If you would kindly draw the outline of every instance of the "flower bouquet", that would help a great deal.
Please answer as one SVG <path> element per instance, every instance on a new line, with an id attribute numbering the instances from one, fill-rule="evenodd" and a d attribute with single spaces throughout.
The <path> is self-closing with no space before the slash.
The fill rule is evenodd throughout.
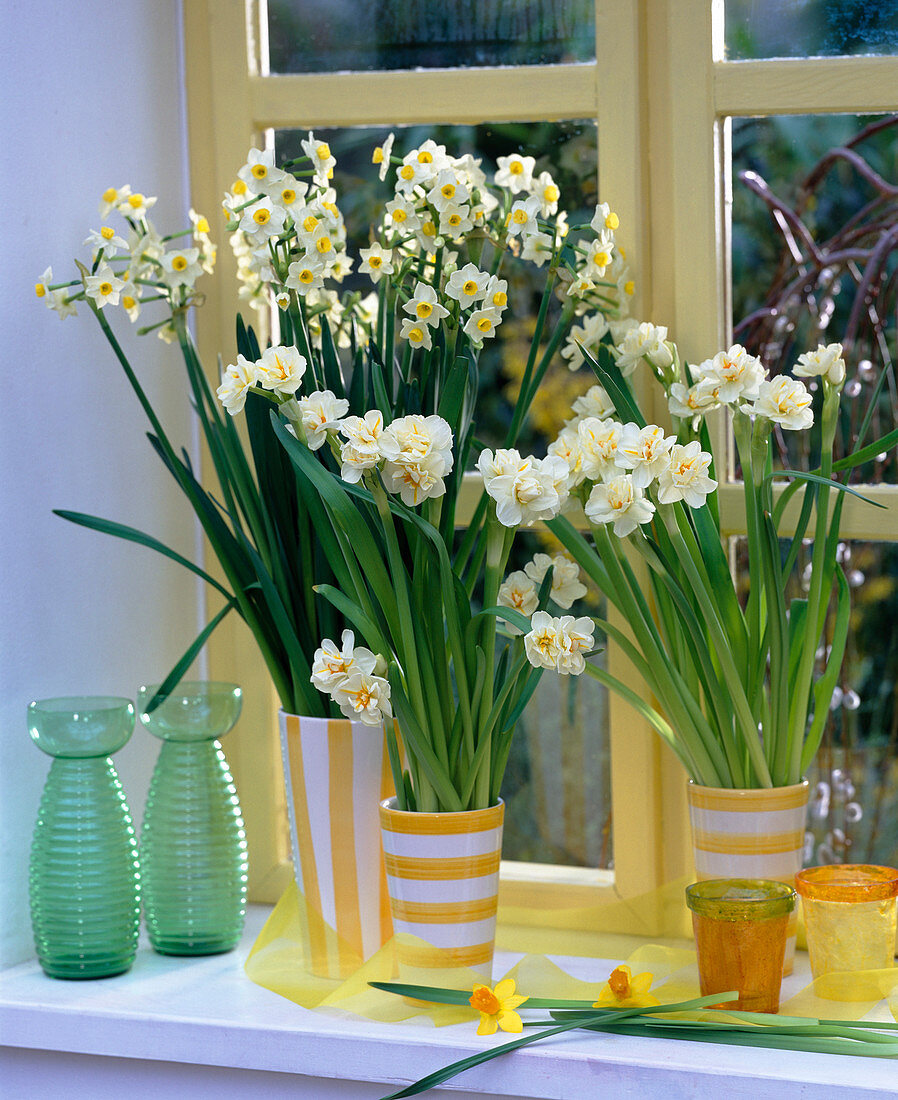
<path id="1" fill-rule="evenodd" d="M 855 453 L 834 463 L 832 451 L 845 372 L 841 345 L 831 344 L 800 356 L 791 376 L 768 377 L 760 361 L 738 345 L 690 367 L 661 327 L 633 322 L 621 341 L 605 335 L 595 355 L 585 353 L 601 384 L 607 407 L 569 423 L 548 449 L 567 463 L 569 491 L 583 504 L 589 539 L 562 515 L 547 524 L 627 623 L 625 629 L 604 621 L 601 625 L 633 662 L 657 705 L 649 704 L 602 669 L 595 674 L 624 695 L 669 744 L 695 783 L 718 788 L 767 788 L 799 784 L 818 747 L 843 656 L 849 624 L 849 591 L 836 555 L 844 494 L 861 495 L 839 478 L 898 441 L 898 432 L 866 445 L 862 437 Z M 705 417 L 719 408 L 729 413 L 742 470 L 748 538 L 748 596 L 743 608 L 721 535 L 714 467 Z M 817 418 L 819 465 L 810 471 L 774 467 L 773 431 L 808 431 L 815 425 L 814 394 L 819 395 Z M 635 370 L 649 370 L 665 392 L 674 430 L 645 422 L 629 382 Z M 813 523 L 807 595 L 789 597 L 787 585 Z M 794 533 L 784 540 L 780 532 L 787 504 L 802 489 L 804 494 Z M 633 567 L 640 560 L 646 566 L 644 581 Z M 776 481 L 788 482 L 782 494 L 773 492 Z"/>

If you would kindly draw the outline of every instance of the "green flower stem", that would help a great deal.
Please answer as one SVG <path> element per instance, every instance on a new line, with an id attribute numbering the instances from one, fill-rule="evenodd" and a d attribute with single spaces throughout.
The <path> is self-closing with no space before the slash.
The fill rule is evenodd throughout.
<path id="1" fill-rule="evenodd" d="M 490 801 L 491 728 L 490 717 L 494 701 L 495 651 L 496 618 L 489 614 L 484 621 L 481 634 L 481 643 L 486 659 L 485 675 L 479 710 L 477 745 L 478 752 L 483 752 L 474 787 L 476 805 L 486 808 Z M 495 504 L 491 502 L 486 519 L 486 560 L 484 576 L 484 608 L 496 606 L 506 560 L 506 531 L 496 517 Z"/>
<path id="2" fill-rule="evenodd" d="M 762 603 L 764 588 L 761 572 L 762 553 L 758 521 L 759 516 L 756 485 L 756 473 L 753 468 L 751 439 L 752 425 L 748 416 L 736 410 L 732 418 L 733 431 L 743 474 L 748 550 L 749 587 L 746 615 L 749 638 L 749 684 L 753 684 L 759 675 L 763 678 L 764 656 L 762 641 L 764 635 Z"/>
<path id="3" fill-rule="evenodd" d="M 714 602 L 704 585 L 673 515 L 665 514 L 664 520 L 687 577 L 692 585 L 694 595 L 707 623 L 721 668 L 734 708 L 737 726 L 761 787 L 772 787 L 772 781 L 758 736 L 757 723 L 751 712 L 744 689 L 736 669 L 728 640 L 719 620 Z"/>
<path id="4" fill-rule="evenodd" d="M 788 783 L 798 783 L 802 778 L 800 772 L 809 698 L 819 637 L 818 626 L 826 561 L 827 532 L 830 488 L 826 485 L 818 485 L 816 507 L 814 544 L 812 553 L 811 582 L 808 595 L 806 629 L 789 710 L 789 764 Z M 829 480 L 832 476 L 833 444 L 837 427 L 841 388 L 824 381 L 821 438 L 821 476 Z"/>
<path id="5" fill-rule="evenodd" d="M 555 279 L 554 273 L 548 280 L 543 294 L 529 351 L 527 363 L 522 378 L 519 396 L 505 442 L 505 447 L 512 447 L 517 439 L 524 416 L 527 410 L 524 398 L 528 391 L 536 360 L 537 353 L 545 325 Z"/>

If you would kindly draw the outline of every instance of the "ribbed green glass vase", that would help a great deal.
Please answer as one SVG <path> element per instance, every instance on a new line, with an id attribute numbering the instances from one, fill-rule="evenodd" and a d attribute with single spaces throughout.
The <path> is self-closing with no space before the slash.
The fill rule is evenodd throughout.
<path id="1" fill-rule="evenodd" d="M 71 979 L 101 978 L 124 972 L 133 964 L 137 948 L 139 925 L 139 867 L 135 830 L 122 787 L 110 756 L 126 743 L 134 726 L 134 709 L 130 700 L 107 697 L 69 697 L 32 702 L 28 709 L 29 731 L 37 746 L 54 758 L 44 789 L 33 835 L 29 873 L 31 916 L 37 954 L 43 970 L 52 977 Z"/>
<path id="2" fill-rule="evenodd" d="M 141 722 L 163 742 L 150 785 L 141 834 L 142 894 L 146 924 L 152 945 L 160 954 L 201 955 L 228 951 L 237 945 L 243 930 L 248 869 L 245 830 L 236 789 L 218 739 L 234 725 L 241 711 L 242 693 L 237 685 L 215 682 L 181 682 L 157 709 L 147 710 L 158 686 L 141 687 L 138 698 Z"/>

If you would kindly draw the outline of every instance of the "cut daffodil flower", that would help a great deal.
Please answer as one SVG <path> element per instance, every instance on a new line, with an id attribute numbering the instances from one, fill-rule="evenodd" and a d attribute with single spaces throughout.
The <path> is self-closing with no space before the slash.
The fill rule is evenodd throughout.
<path id="1" fill-rule="evenodd" d="M 528 1000 L 527 996 L 515 994 L 515 980 L 508 978 L 501 981 L 492 989 L 487 985 L 475 983 L 469 1003 L 480 1012 L 480 1019 L 477 1031 L 477 1035 L 492 1035 L 499 1029 L 510 1033 L 520 1033 L 523 1029 L 523 1023 L 520 1016 L 515 1010 Z"/>
<path id="2" fill-rule="evenodd" d="M 630 967 L 624 964 L 613 970 L 593 1006 L 597 1008 L 611 1007 L 615 1008 L 648 1007 L 660 1004 L 659 1000 L 649 992 L 654 976 L 649 972 L 643 972 L 633 976 Z"/>

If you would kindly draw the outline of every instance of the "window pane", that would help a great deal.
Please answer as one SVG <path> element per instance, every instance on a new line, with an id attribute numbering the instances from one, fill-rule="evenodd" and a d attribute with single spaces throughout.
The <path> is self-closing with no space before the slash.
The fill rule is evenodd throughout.
<path id="1" fill-rule="evenodd" d="M 268 0 L 270 72 L 281 73 L 450 68 L 478 66 L 525 65 L 589 61 L 595 57 L 594 0 L 446 0 L 438 4 L 409 0 Z"/>
<path id="2" fill-rule="evenodd" d="M 725 0 L 725 36 L 727 57 L 733 59 L 870 54 L 893 54 L 898 52 L 898 0 L 783 0 Z"/>
<path id="3" fill-rule="evenodd" d="M 772 373 L 789 373 L 800 353 L 831 342 L 843 343 L 848 371 L 840 429 L 836 442 L 837 456 L 856 450 L 861 429 L 870 414 L 862 442 L 869 443 L 898 425 L 898 395 L 895 373 L 898 290 L 898 190 L 898 116 L 827 115 L 732 119 L 732 259 L 734 340 L 760 356 Z M 813 432 L 782 432 L 781 447 L 784 464 L 806 462 L 818 443 Z M 898 453 L 894 448 L 855 473 L 854 480 L 898 482 Z"/>
<path id="4" fill-rule="evenodd" d="M 852 610 L 846 651 L 819 752 L 808 774 L 811 787 L 805 864 L 858 861 L 898 866 L 898 543 L 846 541 L 839 545 L 839 559 L 850 587 Z M 800 597 L 807 581 L 808 547 L 802 547 L 790 585 L 790 593 Z M 747 594 L 746 538 L 733 539 L 737 573 Z M 820 651 L 818 672 L 826 651 Z M 788 544 L 784 539 L 780 544 L 784 554 Z M 828 637 L 833 624 L 826 627 Z"/>
<path id="5" fill-rule="evenodd" d="M 481 160 L 490 179 L 498 156 L 520 151 L 537 157 L 536 172 L 550 171 L 561 192 L 560 206 L 567 211 L 569 225 L 590 221 L 597 201 L 597 140 L 595 122 L 574 121 L 495 124 L 478 126 L 428 126 L 397 129 L 394 153 L 401 155 L 430 137 L 456 156 L 470 152 Z M 545 274 L 529 263 L 504 263 L 501 276 L 509 280 L 510 317 L 480 354 L 481 388 L 477 406 L 477 435 L 488 447 L 502 446 L 513 413 L 516 386 L 525 366 L 531 335 L 545 283 Z M 348 229 L 348 250 L 351 256 L 369 244 L 367 228 L 380 217 L 384 203 L 393 196 L 391 179 L 379 184 L 371 162 L 371 150 L 388 136 L 388 129 L 366 128 L 315 130 L 316 136 L 327 141 L 336 160 L 333 183 Z M 546 441 L 556 438 L 576 398 L 587 391 L 596 380 L 584 370 L 571 374 L 564 360 L 556 356 L 531 410 L 530 427 L 519 438 L 520 449 L 545 454 Z M 303 154 L 300 143 L 308 131 L 277 131 L 275 140 L 278 162 Z M 345 280 L 342 287 L 369 293 L 373 288 L 368 277 L 354 273 Z M 549 321 L 560 312 L 561 303 L 553 299 Z"/>
<path id="6" fill-rule="evenodd" d="M 844 544 L 843 564 L 852 589 L 852 624 L 839 688 L 834 698 L 824 742 L 811 775 L 812 797 L 808 823 L 814 849 L 809 853 L 811 863 L 852 862 L 898 865 L 898 625 L 898 544 L 854 542 Z"/>

